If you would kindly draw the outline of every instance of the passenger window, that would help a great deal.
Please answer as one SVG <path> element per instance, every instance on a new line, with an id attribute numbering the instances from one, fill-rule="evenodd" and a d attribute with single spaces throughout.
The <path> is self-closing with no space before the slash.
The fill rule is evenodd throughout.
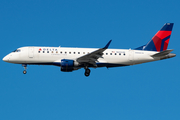
<path id="1" fill-rule="evenodd" d="M 62 50 L 60 53 L 62 54 Z"/>
<path id="2" fill-rule="evenodd" d="M 80 54 L 80 52 L 77 53 Z"/>
<path id="3" fill-rule="evenodd" d="M 118 54 L 121 55 L 121 53 Z"/>
<path id="4" fill-rule="evenodd" d="M 125 53 L 124 54 L 125 56 Z"/>
<path id="5" fill-rule="evenodd" d="M 65 54 L 67 53 L 66 51 Z"/>
<path id="6" fill-rule="evenodd" d="M 116 56 L 116 53 L 115 54 Z"/>
<path id="7" fill-rule="evenodd" d="M 37 52 L 40 53 L 40 51 Z"/>
<path id="8" fill-rule="evenodd" d="M 105 54 L 108 55 L 108 53 Z"/>
<path id="9" fill-rule="evenodd" d="M 75 51 L 74 54 L 76 53 Z"/>
<path id="10" fill-rule="evenodd" d="M 71 54 L 71 52 L 68 53 Z"/>
<path id="11" fill-rule="evenodd" d="M 82 53 L 85 54 L 85 52 Z"/>
<path id="12" fill-rule="evenodd" d="M 53 54 L 53 51 L 52 52 Z"/>
<path id="13" fill-rule="evenodd" d="M 49 53 L 49 51 L 46 52 Z"/>
<path id="14" fill-rule="evenodd" d="M 58 53 L 58 51 L 55 52 Z"/>
<path id="15" fill-rule="evenodd" d="M 45 52 L 44 50 L 43 53 Z"/>
<path id="16" fill-rule="evenodd" d="M 109 54 L 112 55 L 112 53 Z"/>

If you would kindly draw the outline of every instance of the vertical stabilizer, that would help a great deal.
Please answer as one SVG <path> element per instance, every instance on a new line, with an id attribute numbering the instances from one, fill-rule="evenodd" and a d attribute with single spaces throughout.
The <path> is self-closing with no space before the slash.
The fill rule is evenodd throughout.
<path id="1" fill-rule="evenodd" d="M 166 23 L 154 36 L 146 45 L 138 48 L 138 49 L 150 51 L 158 51 L 158 52 L 162 51 L 167 50 L 167 49 L 169 42 L 172 30 L 174 23 Z"/>

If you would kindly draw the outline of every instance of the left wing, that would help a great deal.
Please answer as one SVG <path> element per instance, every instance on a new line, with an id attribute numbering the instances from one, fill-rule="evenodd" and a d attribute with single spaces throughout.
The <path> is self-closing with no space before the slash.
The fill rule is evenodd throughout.
<path id="1" fill-rule="evenodd" d="M 91 64 L 95 67 L 97 67 L 96 63 L 97 59 L 102 58 L 103 53 L 109 46 L 112 40 L 110 40 L 104 48 L 101 48 L 97 50 L 85 55 L 78 58 L 77 59 L 76 61 L 80 63 L 81 64 Z"/>

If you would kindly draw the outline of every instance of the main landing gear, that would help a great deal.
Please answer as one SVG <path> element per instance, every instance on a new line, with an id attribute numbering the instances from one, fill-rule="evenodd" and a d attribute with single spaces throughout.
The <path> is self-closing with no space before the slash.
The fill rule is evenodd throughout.
<path id="1" fill-rule="evenodd" d="M 27 64 L 22 64 L 22 66 L 23 66 L 25 70 L 24 69 L 23 74 L 26 74 L 27 73 L 26 68 L 27 70 Z"/>
<path id="2" fill-rule="evenodd" d="M 86 67 L 85 69 L 85 73 L 84 73 L 87 78 L 90 74 L 90 69 Z"/>

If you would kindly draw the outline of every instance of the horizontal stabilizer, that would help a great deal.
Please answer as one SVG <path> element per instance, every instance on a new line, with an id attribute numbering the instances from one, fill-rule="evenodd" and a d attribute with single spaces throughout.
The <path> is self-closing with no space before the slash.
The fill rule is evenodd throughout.
<path id="1" fill-rule="evenodd" d="M 167 55 L 174 50 L 172 49 L 168 50 L 166 50 L 155 54 L 151 56 L 154 57 L 161 57 Z"/>

